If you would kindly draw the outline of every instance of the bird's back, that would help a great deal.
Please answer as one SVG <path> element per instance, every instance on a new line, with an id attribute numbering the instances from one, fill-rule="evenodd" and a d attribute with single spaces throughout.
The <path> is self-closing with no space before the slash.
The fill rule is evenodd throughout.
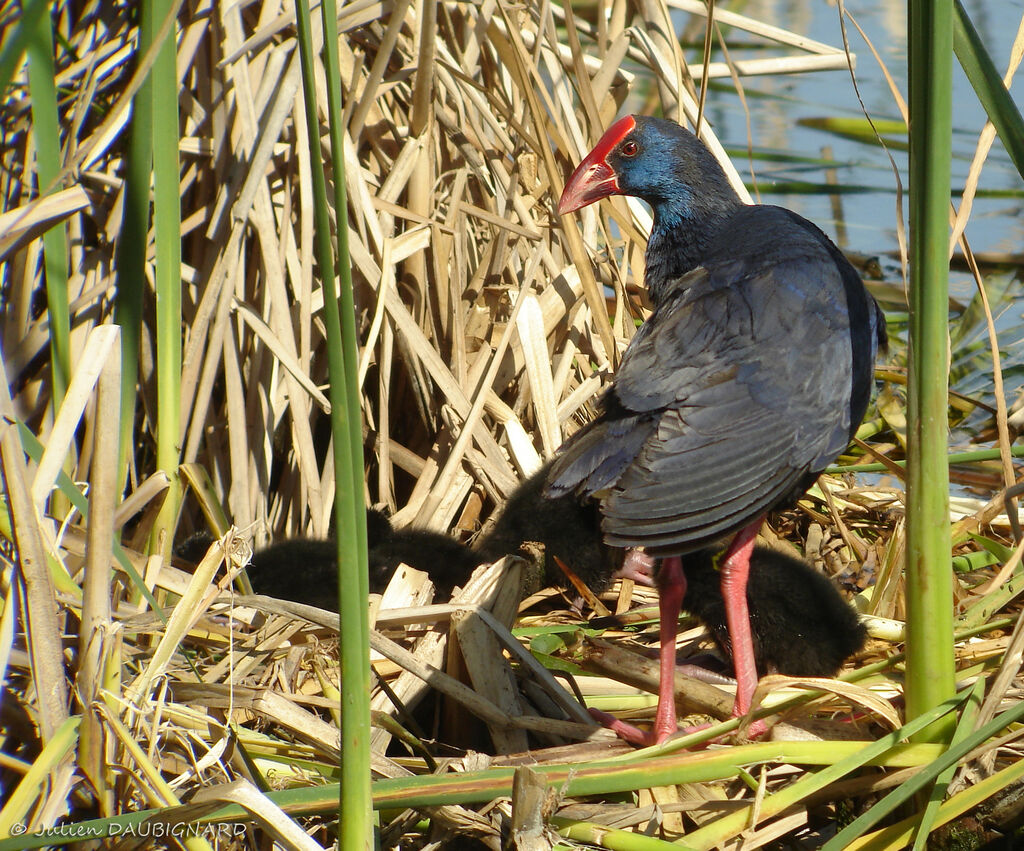
<path id="1" fill-rule="evenodd" d="M 819 472 L 844 449 L 864 413 L 870 393 L 875 334 L 873 302 L 854 270 L 819 229 L 789 211 L 767 205 L 739 208 L 708 243 L 700 266 L 662 288 L 663 298 L 627 349 L 606 399 L 604 414 L 568 441 L 553 466 L 546 493 L 553 496 L 571 491 L 600 498 L 606 541 L 621 546 L 645 545 L 660 554 L 694 550 L 738 529 L 804 490 Z"/>

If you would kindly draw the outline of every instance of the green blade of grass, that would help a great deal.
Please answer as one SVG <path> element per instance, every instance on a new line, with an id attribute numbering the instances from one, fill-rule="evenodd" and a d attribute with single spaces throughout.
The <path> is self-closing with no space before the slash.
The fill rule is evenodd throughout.
<path id="1" fill-rule="evenodd" d="M 993 460 L 998 460 L 1000 456 L 998 449 L 980 449 L 944 455 L 944 465 L 960 464 Z M 840 474 L 854 472 L 884 472 L 888 469 L 885 464 L 878 462 L 844 465 L 834 465 L 827 468 L 826 472 L 830 474 Z M 1015 457 L 1024 457 L 1024 446 L 1019 445 L 1012 447 L 1011 454 Z M 901 467 L 905 467 L 907 463 L 904 459 L 890 462 Z"/>
<path id="2" fill-rule="evenodd" d="M 42 14 L 33 21 L 27 48 L 34 145 L 36 149 L 36 166 L 37 186 L 40 196 L 55 190 L 61 171 L 61 135 L 58 117 L 53 36 L 50 17 Z M 68 301 L 68 264 L 65 225 L 61 223 L 44 234 L 43 242 L 50 348 L 51 394 L 54 417 L 70 380 L 70 321 Z"/>
<path id="3" fill-rule="evenodd" d="M 1024 775 L 1024 760 L 1017 760 L 977 783 L 972 783 L 939 806 L 935 826 L 942 826 L 971 810 L 1001 791 L 1011 789 Z M 910 817 L 865 836 L 851 844 L 847 851 L 895 851 L 907 847 L 916 826 L 916 817 Z"/>
<path id="4" fill-rule="evenodd" d="M 956 770 L 956 764 L 950 764 L 937 775 L 926 806 L 922 814 L 914 842 L 913 851 L 925 851 L 927 840 L 938 817 L 939 808 L 945 796 Z M 986 680 L 982 677 L 976 680 L 959 719 L 951 743 L 952 748 L 959 747 L 973 729 L 984 695 Z"/>
<path id="5" fill-rule="evenodd" d="M 72 756 L 76 744 L 81 720 L 81 716 L 69 716 L 46 744 L 39 755 L 33 762 L 16 787 L 7 790 L 8 797 L 0 813 L 0 836 L 12 835 L 12 831 L 25 823 L 39 799 L 40 790 L 47 786 L 47 778 Z M 7 843 L 0 843 L 1 848 Z"/>
<path id="6" fill-rule="evenodd" d="M 778 814 L 801 801 L 810 794 L 824 788 L 874 759 L 882 757 L 904 739 L 912 739 L 931 725 L 938 723 L 945 717 L 953 718 L 952 713 L 962 702 L 966 695 L 958 695 L 921 713 L 918 717 L 853 754 L 842 756 L 836 750 L 830 763 L 819 771 L 805 776 L 764 799 L 756 806 L 757 818 L 761 820 Z M 712 848 L 737 835 L 749 825 L 755 809 L 747 807 L 716 820 L 687 836 L 687 843 L 702 851 Z M 833 748 L 840 742 L 830 742 Z"/>
<path id="7" fill-rule="evenodd" d="M 23 5 L 21 17 L 16 26 L 11 29 L 0 50 L 0 91 L 6 91 L 21 58 L 27 50 L 41 21 L 46 20 L 49 7 L 47 0 L 31 0 Z"/>
<path id="8" fill-rule="evenodd" d="M 113 555 L 132 581 L 135 587 L 145 598 L 162 623 L 166 624 L 167 616 L 150 591 L 120 544 L 115 538 L 113 542 Z M 89 519 L 88 500 L 65 472 L 60 471 L 56 483 L 62 495 L 79 511 L 85 521 Z M 24 452 L 37 464 L 43 453 L 43 448 L 36 437 L 23 422 L 17 421 L 19 436 Z M 79 591 L 78 586 L 69 581 L 69 588 L 58 582 L 58 587 L 67 593 L 75 594 Z"/>
<path id="9" fill-rule="evenodd" d="M 838 833 L 823 847 L 821 851 L 841 851 L 846 848 L 869 827 L 890 813 L 924 789 L 947 769 L 955 765 L 966 755 L 1010 724 L 1017 723 L 1024 719 L 1024 702 L 997 717 L 977 731 L 949 748 L 941 757 L 894 790 Z"/>
<path id="10" fill-rule="evenodd" d="M 953 20 L 953 49 L 979 100 L 986 112 L 1007 152 L 1020 174 L 1024 177 L 1024 119 L 1003 81 L 960 0 L 955 0 Z"/>
<path id="11" fill-rule="evenodd" d="M 170 486 L 154 527 L 151 549 L 158 545 L 165 558 L 170 556 L 181 491 L 177 470 L 180 460 L 181 306 L 181 226 L 178 105 L 178 89 L 176 68 L 177 48 L 174 27 L 159 49 L 152 71 L 153 224 L 155 245 L 155 269 L 157 344 L 157 467 L 165 472 L 170 480 Z M 171 8 L 171 0 L 150 0 L 152 21 L 162 20 Z"/>
<path id="12" fill-rule="evenodd" d="M 151 76 L 146 76 L 133 99 L 125 165 L 123 196 L 123 211 L 114 267 L 116 286 L 114 320 L 122 328 L 122 380 L 119 449 L 120 482 L 125 480 L 132 440 L 137 389 L 139 347 L 143 322 L 143 298 L 150 213 L 150 195 L 152 160 L 153 86 Z M 143 4 L 140 14 L 138 56 L 146 55 L 153 44 L 155 23 L 151 4 Z"/>
<path id="13" fill-rule="evenodd" d="M 570 823 L 559 831 L 563 837 L 579 842 L 596 844 L 600 847 L 617 851 L 689 851 L 690 847 L 684 838 L 677 841 L 664 840 L 631 831 L 612 828 L 604 825 L 588 823 Z M 557 826 L 564 824 L 567 820 L 556 818 L 551 821 Z"/>
<path id="14" fill-rule="evenodd" d="M 831 766 L 838 759 L 850 760 L 852 764 L 899 768 L 929 764 L 940 756 L 941 746 L 929 744 L 915 745 L 897 744 L 898 740 L 957 704 L 952 701 L 927 716 L 887 736 L 882 743 L 857 741 L 827 742 L 762 742 L 717 750 L 646 758 L 634 755 L 630 761 L 538 766 L 548 786 L 573 796 L 609 794 L 678 783 L 718 780 L 734 776 L 741 768 L 770 762 Z M 385 779 L 373 783 L 375 809 L 434 806 L 444 804 L 483 803 L 512 794 L 513 767 L 503 767 L 469 772 Z M 167 822 L 174 818 L 174 810 L 147 809 L 109 818 L 102 818 L 56 827 L 42 835 L 24 835 L 17 840 L 0 840 L 0 851 L 20 851 L 51 845 L 68 845 L 85 838 L 127 835 L 129 828 L 158 817 Z M 324 814 L 336 807 L 339 784 L 270 791 L 266 796 L 292 816 Z M 238 805 L 230 804 L 194 819 L 195 825 L 244 821 L 251 817 Z"/>

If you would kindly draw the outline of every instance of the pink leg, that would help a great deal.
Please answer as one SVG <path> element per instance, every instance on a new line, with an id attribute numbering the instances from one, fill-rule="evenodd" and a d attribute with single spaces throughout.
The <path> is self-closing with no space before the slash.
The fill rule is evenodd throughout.
<path id="1" fill-rule="evenodd" d="M 725 554 L 721 572 L 721 584 L 737 682 L 737 691 L 733 714 L 738 717 L 744 715 L 749 711 L 752 696 L 758 680 L 755 663 L 746 592 L 750 563 L 750 557 L 763 519 L 759 519 L 739 532 L 730 545 Z M 762 735 L 767 728 L 762 720 L 750 725 L 749 734 L 753 737 Z"/>
<path id="2" fill-rule="evenodd" d="M 664 559 L 658 576 L 661 648 L 660 652 L 659 697 L 654 726 L 650 732 L 644 732 L 603 712 L 590 710 L 592 716 L 627 741 L 644 746 L 660 744 L 677 732 L 677 722 L 674 690 L 678 620 L 687 585 L 680 557 L 674 556 Z"/>
<path id="3" fill-rule="evenodd" d="M 674 687 L 676 662 L 676 639 L 678 632 L 678 621 L 687 586 L 680 556 L 673 556 L 663 559 L 658 577 L 660 622 L 659 626 L 660 646 L 659 699 L 653 733 L 657 743 L 663 742 L 677 731 L 677 722 Z"/>

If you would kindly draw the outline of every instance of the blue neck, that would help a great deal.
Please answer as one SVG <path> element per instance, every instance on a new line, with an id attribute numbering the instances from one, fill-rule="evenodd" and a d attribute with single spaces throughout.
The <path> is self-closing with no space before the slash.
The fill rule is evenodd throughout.
<path id="1" fill-rule="evenodd" d="M 734 209 L 734 205 L 724 205 L 716 209 L 704 209 L 697 211 L 674 202 L 663 202 L 653 207 L 654 220 L 645 255 L 645 286 L 654 304 L 659 304 L 676 289 L 676 280 L 701 264 L 711 241 L 720 229 L 722 222 Z"/>

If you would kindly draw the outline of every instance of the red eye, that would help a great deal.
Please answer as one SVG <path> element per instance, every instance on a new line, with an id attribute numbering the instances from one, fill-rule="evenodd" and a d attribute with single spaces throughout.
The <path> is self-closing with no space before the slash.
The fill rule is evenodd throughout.
<path id="1" fill-rule="evenodd" d="M 621 153 L 627 157 L 635 157 L 639 152 L 639 146 L 635 140 L 628 140 L 621 146 Z"/>

